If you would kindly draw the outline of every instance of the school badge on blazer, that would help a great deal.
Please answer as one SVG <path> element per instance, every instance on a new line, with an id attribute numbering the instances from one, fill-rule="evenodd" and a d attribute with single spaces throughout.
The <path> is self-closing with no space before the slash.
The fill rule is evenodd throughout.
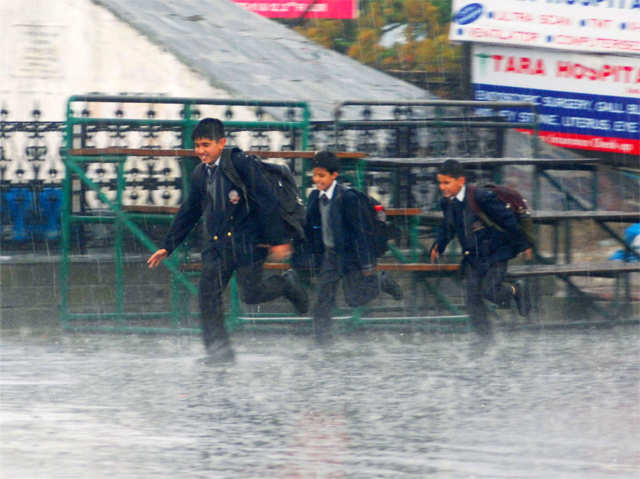
<path id="1" fill-rule="evenodd" d="M 238 191 L 234 189 L 229 192 L 228 197 L 230 202 L 235 205 L 239 203 L 240 201 L 240 196 Z"/>

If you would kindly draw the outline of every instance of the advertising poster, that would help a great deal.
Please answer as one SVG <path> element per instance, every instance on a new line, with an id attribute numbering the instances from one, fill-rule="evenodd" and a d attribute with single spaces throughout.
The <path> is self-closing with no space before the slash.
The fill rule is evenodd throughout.
<path id="1" fill-rule="evenodd" d="M 259 0 L 232 0 L 245 9 L 269 18 L 313 18 L 336 19 L 353 19 L 358 17 L 358 7 L 357 0 L 298 0 L 294 1 L 288 0 L 273 0 L 269 1 Z"/>
<path id="2" fill-rule="evenodd" d="M 484 101 L 532 101 L 538 106 L 540 136 L 550 144 L 570 148 L 640 155 L 640 56 L 624 56 L 581 54 L 551 50 L 518 48 L 495 45 L 474 45 L 472 56 L 472 75 L 474 99 Z M 530 113 L 521 109 L 503 109 L 500 114 L 510 121 L 521 122 L 530 121 Z"/>
<path id="3" fill-rule="evenodd" d="M 546 48 L 587 52 L 617 54 L 640 54 L 640 0 L 453 0 L 452 10 L 453 16 L 450 32 L 450 40 L 458 41 L 524 46 L 531 48 Z"/>

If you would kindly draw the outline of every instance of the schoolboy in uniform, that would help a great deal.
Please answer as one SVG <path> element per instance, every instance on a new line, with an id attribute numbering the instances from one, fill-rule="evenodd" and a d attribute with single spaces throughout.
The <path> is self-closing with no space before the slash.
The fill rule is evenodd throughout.
<path id="1" fill-rule="evenodd" d="M 337 283 L 343 279 L 343 289 L 346 301 L 351 306 L 362 306 L 376 297 L 381 290 L 391 295 L 397 300 L 402 299 L 403 293 L 398 284 L 385 273 L 378 275 L 376 271 L 376 257 L 367 239 L 359 209 L 360 201 L 355 191 L 337 183 L 340 161 L 333 152 L 323 151 L 316 154 L 313 160 L 313 181 L 317 189 L 312 191 L 308 201 L 305 233 L 310 244 L 316 266 L 320 271 L 318 279 L 316 301 L 313 308 L 313 326 L 316 339 L 321 343 L 330 338 L 331 314 L 336 302 Z"/>
<path id="2" fill-rule="evenodd" d="M 464 254 L 462 264 L 466 299 L 473 325 L 479 332 L 489 332 L 489 325 L 484 298 L 502 307 L 508 307 L 514 297 L 520 314 L 526 316 L 530 309 L 530 301 L 526 289 L 519 284 L 508 284 L 504 282 L 507 269 L 508 260 L 516 256 L 520 250 L 520 242 L 527 241 L 519 230 L 516 215 L 488 189 L 477 187 L 475 197 L 477 205 L 489 218 L 504 229 L 504 231 L 485 225 L 470 207 L 467 195 L 466 174 L 461 163 L 455 160 L 446 160 L 438 171 L 437 178 L 443 197 L 440 202 L 444 217 L 438 232 L 437 238 L 431 249 L 430 255 L 431 263 L 436 261 L 456 234 Z M 529 257 L 533 252 L 529 249 L 524 253 Z"/>
<path id="3" fill-rule="evenodd" d="M 262 303 L 284 296 L 291 301 L 300 315 L 308 310 L 308 297 L 293 271 L 263 279 L 263 265 L 269 253 L 274 260 L 286 259 L 290 254 L 291 248 L 284 236 L 284 227 L 279 211 L 279 203 L 257 165 L 238 148 L 232 150 L 230 159 L 247 187 L 249 206 L 239 190 L 220 170 L 218 163 L 226 143 L 223 124 L 219 119 L 205 118 L 198 123 L 192 134 L 196 154 L 202 162 L 193 170 L 188 198 L 181 206 L 168 231 L 162 248 L 156 251 L 147 261 L 150 268 L 155 268 L 182 242 L 204 214 L 208 241 L 202 253 L 203 268 L 199 284 L 199 299 L 203 340 L 208 353 L 214 357 L 227 358 L 234 357 L 224 323 L 222 295 L 233 273 L 237 271 L 237 278 L 241 299 L 248 304 Z"/>

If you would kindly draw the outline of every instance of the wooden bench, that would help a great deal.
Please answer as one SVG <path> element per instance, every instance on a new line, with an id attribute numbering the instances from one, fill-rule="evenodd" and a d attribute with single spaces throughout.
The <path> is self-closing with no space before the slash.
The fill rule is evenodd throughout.
<path id="1" fill-rule="evenodd" d="M 631 249 L 620 235 L 609 227 L 606 223 L 635 223 L 640 222 L 640 212 L 596 210 L 540 210 L 531 212 L 533 223 L 544 225 L 551 225 L 553 229 L 553 256 L 549 259 L 554 263 L 558 262 L 559 255 L 559 228 L 564 223 L 564 242 L 565 256 L 564 260 L 567 264 L 572 262 L 571 241 L 571 229 L 570 222 L 574 221 L 589 220 L 593 221 L 619 243 L 621 247 L 632 253 Z M 421 213 L 420 219 L 428 224 L 440 223 L 443 217 L 441 211 L 430 211 Z"/>
<path id="2" fill-rule="evenodd" d="M 121 210 L 129 212 L 138 212 L 152 214 L 176 214 L 180 207 L 172 206 L 139 205 L 123 205 Z M 389 208 L 384 210 L 388 216 L 419 216 L 422 214 L 422 210 L 418 208 Z"/>
<path id="3" fill-rule="evenodd" d="M 589 220 L 609 222 L 622 222 L 631 223 L 640 222 L 640 212 L 617 211 L 597 210 L 538 210 L 532 212 L 531 215 L 534 222 L 543 224 L 546 223 L 554 223 L 566 220 Z M 442 211 L 427 211 L 420 213 L 420 217 L 428 221 L 441 221 L 443 217 Z"/>
<path id="4" fill-rule="evenodd" d="M 633 272 L 640 272 L 640 262 L 634 263 L 627 263 L 610 261 L 598 263 L 548 264 L 510 265 L 507 273 L 508 277 L 515 278 L 550 276 L 569 276 L 573 275 L 584 276 L 614 277 L 618 275 Z M 403 272 L 423 272 L 434 273 L 459 271 L 460 263 L 379 263 L 376 269 L 380 271 Z M 265 262 L 264 268 L 270 270 L 286 270 L 290 268 L 289 263 L 275 262 Z M 203 266 L 200 262 L 182 264 L 183 271 L 200 271 Z"/>
<path id="5" fill-rule="evenodd" d="M 145 205 L 122 205 L 121 209 L 126 212 L 133 212 L 147 214 L 166 214 L 175 215 L 178 211 L 180 207 L 172 206 L 167 206 Z"/>
<path id="6" fill-rule="evenodd" d="M 512 280 L 525 279 L 533 279 L 552 276 L 566 283 L 571 293 L 579 298 L 581 306 L 588 305 L 590 310 L 607 319 L 613 320 L 622 317 L 630 317 L 632 313 L 631 303 L 632 299 L 630 274 L 640 272 L 640 262 L 634 263 L 626 263 L 610 261 L 597 263 L 545 264 L 509 265 L 507 274 L 507 278 Z M 381 271 L 402 272 L 421 272 L 432 276 L 451 275 L 458 272 L 460 268 L 460 264 L 441 264 L 421 263 L 405 264 L 383 263 L 378 265 L 377 269 Z M 614 278 L 616 292 L 608 296 L 591 294 L 576 285 L 571 278 L 575 276 Z M 613 306 L 605 308 L 599 305 L 598 301 L 606 301 Z M 566 301 L 572 302 L 571 296 L 567 296 Z M 569 309 L 573 310 L 573 303 Z"/>
<path id="7" fill-rule="evenodd" d="M 508 272 L 508 276 L 513 278 L 534 277 L 547 276 L 551 275 L 556 276 L 581 276 L 614 277 L 633 272 L 640 272 L 640 262 L 632 263 L 628 263 L 613 261 L 595 263 L 589 262 L 581 263 L 559 264 L 547 264 L 515 265 L 509 266 Z"/>
<path id="8" fill-rule="evenodd" d="M 633 223 L 640 222 L 640 212 L 613 211 L 599 210 L 579 210 L 557 211 L 546 211 L 545 210 L 532 212 L 533 221 L 537 224 L 543 224 L 550 225 L 553 229 L 553 255 L 552 259 L 554 263 L 558 261 L 560 249 L 559 243 L 560 233 L 560 229 L 563 225 L 564 235 L 564 263 L 573 263 L 572 252 L 572 222 L 588 220 L 594 221 L 597 226 L 619 243 L 621 248 L 633 253 L 630 245 L 627 245 L 623 237 L 611 228 L 607 223 Z"/>
<path id="9" fill-rule="evenodd" d="M 166 149 L 134 148 L 109 147 L 107 148 L 88 148 L 70 149 L 65 153 L 71 156 L 122 156 L 145 157 L 197 157 L 195 151 L 191 149 Z M 317 152 L 313 151 L 275 151 L 249 150 L 245 154 L 258 156 L 264 158 L 280 158 L 284 159 L 305 158 L 313 158 Z M 358 159 L 365 158 L 368 154 L 359 152 L 335 152 L 336 156 L 347 159 Z"/>
<path id="10" fill-rule="evenodd" d="M 403 216 L 407 217 L 416 216 L 422 216 L 422 209 L 418 208 L 385 208 L 385 213 L 389 216 Z"/>
<path id="11" fill-rule="evenodd" d="M 481 166 L 486 167 L 515 166 L 521 165 L 526 166 L 536 166 L 551 169 L 557 168 L 560 169 L 575 168 L 579 169 L 588 168 L 603 162 L 601 160 L 585 158 L 539 158 L 517 157 L 485 158 L 487 157 L 469 158 L 454 158 L 466 166 Z M 445 157 L 440 157 L 436 158 L 364 158 L 365 164 L 375 167 L 380 167 L 385 168 L 402 166 L 403 167 L 439 167 L 449 158 Z"/>
<path id="12" fill-rule="evenodd" d="M 377 265 L 377 270 L 382 271 L 411 272 L 428 272 L 432 273 L 443 272 L 454 272 L 459 270 L 460 264 L 441 264 L 419 263 L 381 263 Z M 264 268 L 268 270 L 278 270 L 283 271 L 291 268 L 290 263 L 270 262 L 264 263 Z M 197 272 L 202 270 L 202 263 L 197 262 L 186 263 L 181 266 L 181 270 L 188 272 Z"/>
<path id="13" fill-rule="evenodd" d="M 563 281 L 569 289 L 570 293 L 579 298 L 578 302 L 572 302 L 569 312 L 578 316 L 586 309 L 588 313 L 594 312 L 607 319 L 618 319 L 622 317 L 630 317 L 632 313 L 632 306 L 631 283 L 630 274 L 640 272 L 640 263 L 626 263 L 614 261 L 591 263 L 552 264 L 546 265 L 519 265 L 509 266 L 508 277 L 513 279 L 526 278 L 537 278 L 545 276 L 553 276 Z M 615 293 L 608 297 L 601 295 L 592 294 L 575 284 L 571 278 L 575 276 L 615 278 Z M 606 301 L 614 307 L 604 308 L 597 303 L 601 300 Z M 571 301 L 569 296 L 566 301 Z"/>
<path id="14" fill-rule="evenodd" d="M 581 307 L 588 306 L 588 310 L 596 313 L 606 319 L 618 319 L 622 317 L 630 317 L 632 312 L 631 303 L 630 273 L 640 272 L 640 263 L 605 262 L 607 263 L 544 264 L 516 265 L 510 265 L 507 274 L 508 279 L 515 280 L 529 278 L 533 280 L 543 277 L 555 277 L 565 282 L 571 294 L 566 297 L 567 305 L 578 296 Z M 459 270 L 461 266 L 457 263 L 379 263 L 376 270 L 403 273 L 418 273 L 414 281 L 423 281 L 428 277 L 454 276 Z M 620 287 L 618 283 L 619 279 L 624 278 L 623 294 L 616 293 L 606 297 L 602 295 L 595 295 L 584 291 L 571 280 L 572 276 L 584 276 L 610 278 L 616 279 L 616 290 Z M 290 265 L 286 263 L 265 263 L 265 269 L 283 271 L 289 269 Z M 198 263 L 183 264 L 183 271 L 199 271 L 202 265 Z M 613 306 L 605 308 L 600 305 L 599 301 L 606 301 Z M 576 310 L 572 302 L 567 311 Z M 534 304 L 538 305 L 540 301 L 534 300 Z M 434 289 L 425 284 L 429 290 Z"/>
<path id="15" fill-rule="evenodd" d="M 640 212 L 615 211 L 599 210 L 565 210 L 559 211 L 539 210 L 532 212 L 532 219 L 538 223 L 553 223 L 565 220 L 590 220 L 608 222 L 620 222 L 631 223 L 640 222 Z"/>
<path id="16" fill-rule="evenodd" d="M 594 165 L 602 162 L 596 159 L 572 158 L 559 159 L 555 158 L 522 158 L 518 157 L 506 158 L 477 158 L 455 158 L 465 165 L 499 166 L 514 165 L 530 165 L 554 168 L 578 167 L 582 165 Z M 165 149 L 108 147 L 106 148 L 77 148 L 66 150 L 66 154 L 72 156 L 124 156 L 147 157 L 196 157 L 195 151 L 191 149 Z M 367 165 L 382 167 L 440 167 L 448 158 L 368 158 L 368 154 L 363 152 L 334 152 L 338 158 L 349 160 L 356 160 L 363 159 Z M 313 158 L 317 151 L 282 151 L 248 150 L 244 153 L 265 158 L 281 158 L 285 159 L 300 158 Z"/>
<path id="17" fill-rule="evenodd" d="M 66 151 L 66 155 L 78 157 L 111 157 L 115 156 L 130 157 L 197 157 L 195 151 L 191 149 L 165 149 L 109 147 L 107 148 L 86 148 L 70 149 Z M 309 159 L 315 157 L 316 151 L 275 151 L 247 150 L 245 153 L 267 159 L 279 158 L 286 159 L 304 158 Z M 179 208 L 174 206 L 144 205 L 123 205 L 122 210 L 130 213 L 153 214 L 175 214 Z M 357 152 L 334 152 L 339 158 L 350 159 L 361 159 L 367 156 L 365 153 Z M 389 213 L 391 215 L 400 215 L 400 209 L 397 212 Z M 413 209 L 413 214 L 417 215 L 419 211 L 418 209 Z"/>

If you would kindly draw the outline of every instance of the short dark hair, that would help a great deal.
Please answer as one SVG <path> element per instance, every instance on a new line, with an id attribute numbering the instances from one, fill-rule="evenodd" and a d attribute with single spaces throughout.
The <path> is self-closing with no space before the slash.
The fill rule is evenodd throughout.
<path id="1" fill-rule="evenodd" d="M 467 177 L 467 174 L 463 165 L 459 161 L 452 159 L 448 159 L 443 162 L 438 171 L 438 174 L 452 177 L 454 178 Z"/>
<path id="2" fill-rule="evenodd" d="M 324 168 L 331 173 L 339 171 L 340 161 L 337 156 L 333 152 L 326 150 L 317 153 L 314 157 L 312 163 L 312 168 Z"/>
<path id="3" fill-rule="evenodd" d="M 199 138 L 205 138 L 217 141 L 225 137 L 224 126 L 220 120 L 213 118 L 204 118 L 198 122 L 191 135 L 192 140 L 195 140 Z"/>

